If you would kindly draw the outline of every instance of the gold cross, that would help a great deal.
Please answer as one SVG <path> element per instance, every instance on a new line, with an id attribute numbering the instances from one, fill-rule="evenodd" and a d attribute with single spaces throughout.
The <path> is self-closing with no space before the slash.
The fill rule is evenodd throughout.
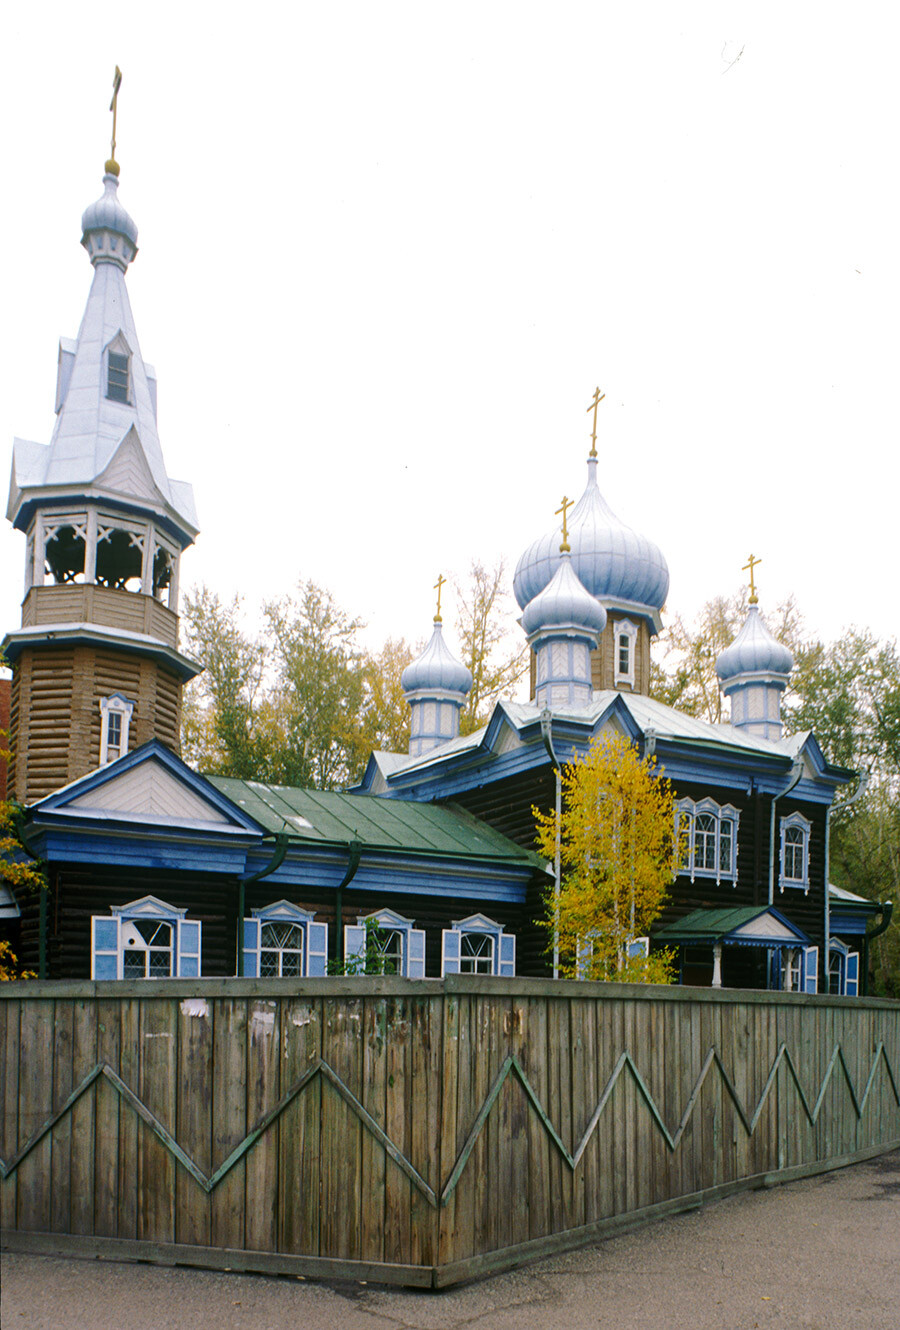
<path id="1" fill-rule="evenodd" d="M 757 559 L 751 553 L 748 564 L 743 567 L 743 571 L 749 571 L 750 575 L 750 595 L 749 602 L 752 606 L 758 603 L 758 599 L 755 589 L 754 572 L 755 566 L 762 562 L 762 559 Z"/>
<path id="2" fill-rule="evenodd" d="M 588 412 L 593 411 L 592 445 L 589 457 L 597 457 L 596 443 L 597 421 L 597 411 L 599 404 L 605 397 L 606 393 L 601 393 L 599 387 L 597 387 L 591 404 L 587 409 Z"/>
<path id="3" fill-rule="evenodd" d="M 116 139 L 117 107 L 117 100 L 122 80 L 121 70 L 116 65 L 113 82 L 113 94 L 109 108 L 113 115 L 110 159 L 106 164 L 106 169 L 108 173 L 118 176 L 119 168 L 115 159 Z"/>
<path id="4" fill-rule="evenodd" d="M 436 622 L 441 622 L 440 604 L 441 600 L 441 590 L 446 580 L 443 577 L 440 573 L 434 588 L 438 592 L 437 601 L 437 608 L 435 618 Z"/>
<path id="5" fill-rule="evenodd" d="M 567 519 L 567 510 L 575 502 L 567 497 L 563 496 L 560 509 L 556 511 L 555 515 L 562 515 L 562 533 L 563 539 L 560 548 L 560 552 L 570 552 L 570 546 L 568 542 Z"/>

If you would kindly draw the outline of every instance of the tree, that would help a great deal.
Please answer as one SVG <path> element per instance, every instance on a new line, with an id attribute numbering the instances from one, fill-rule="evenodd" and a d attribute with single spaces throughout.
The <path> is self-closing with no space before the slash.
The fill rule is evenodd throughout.
<path id="1" fill-rule="evenodd" d="M 462 647 L 462 658 L 472 675 L 473 682 L 460 716 L 460 732 L 467 735 L 485 724 L 496 701 L 503 694 L 509 692 L 523 675 L 528 664 L 528 649 L 526 645 L 512 647 L 509 642 L 512 617 L 508 594 L 503 588 L 505 566 L 502 559 L 493 569 L 487 569 L 478 560 L 471 563 L 467 584 L 454 579 L 458 602 L 458 629 Z"/>
<path id="2" fill-rule="evenodd" d="M 46 889 L 47 882 L 41 865 L 28 850 L 23 839 L 23 808 L 13 800 L 1 799 L 0 804 L 0 880 L 7 884 L 18 897 L 27 892 L 35 893 Z M 17 958 L 9 942 L 3 939 L 0 943 L 0 981 L 36 977 L 32 971 L 19 971 Z M 6 730 L 0 730 L 0 760 L 10 767 L 13 755 L 7 745 L 8 737 Z M 0 667 L 6 664 L 0 656 Z"/>
<path id="3" fill-rule="evenodd" d="M 674 799 L 671 782 L 655 773 L 653 760 L 642 762 L 633 746 L 622 735 L 606 734 L 595 740 L 586 759 L 562 767 L 563 810 L 558 828 L 555 814 L 534 809 L 539 850 L 552 861 L 559 845 L 561 881 L 558 897 L 550 891 L 543 921 L 552 939 L 558 936 L 561 972 L 564 976 L 644 982 L 671 982 L 671 954 L 658 952 L 648 958 L 628 956 L 630 940 L 646 934 L 664 906 L 676 871 Z"/>

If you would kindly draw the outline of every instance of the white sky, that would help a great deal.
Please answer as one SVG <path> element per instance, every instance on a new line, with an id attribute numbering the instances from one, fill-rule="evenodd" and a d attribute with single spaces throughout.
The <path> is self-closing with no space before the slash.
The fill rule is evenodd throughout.
<path id="1" fill-rule="evenodd" d="M 7 130 L 0 436 L 50 440 L 58 336 L 76 336 L 92 273 L 79 243 L 81 210 L 100 195 L 113 65 L 123 67 L 118 136 L 121 198 L 141 230 L 129 284 L 143 355 L 159 372 L 160 434 L 169 474 L 193 482 L 202 531 L 182 576 L 256 603 L 312 576 L 369 623 L 372 645 L 389 635 L 423 638 L 430 629 L 436 573 L 464 572 L 470 557 L 506 557 L 510 574 L 523 547 L 550 526 L 561 496 L 583 491 L 592 388 L 602 386 L 600 487 L 618 515 L 659 543 L 671 568 L 669 609 L 692 613 L 710 595 L 735 591 L 750 551 L 764 559 L 758 574 L 763 609 L 793 590 L 812 630 L 830 639 L 849 621 L 897 634 L 898 346 L 900 271 L 896 152 L 900 10 L 887 5 L 673 4 L 272 3 L 17 7 L 6 19 L 0 62 L 0 105 Z M 0 626 L 18 626 L 25 541 L 3 524 Z"/>

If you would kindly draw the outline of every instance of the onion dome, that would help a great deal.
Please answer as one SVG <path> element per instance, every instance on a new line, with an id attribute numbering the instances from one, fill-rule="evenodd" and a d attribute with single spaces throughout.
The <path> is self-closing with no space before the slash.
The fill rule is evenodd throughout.
<path id="1" fill-rule="evenodd" d="M 633 603 L 658 611 L 665 604 L 669 583 L 668 567 L 662 553 L 655 544 L 620 521 L 600 493 L 597 482 L 597 458 L 588 458 L 588 485 L 568 520 L 568 534 L 574 571 L 589 594 L 600 599 Z M 515 572 L 513 586 L 518 605 L 524 609 L 550 582 L 559 564 L 560 527 L 534 541 L 521 556 Z"/>
<path id="2" fill-rule="evenodd" d="M 136 224 L 117 197 L 118 178 L 108 170 L 103 178 L 104 194 L 84 211 L 82 218 L 82 243 L 94 264 L 105 261 L 115 263 L 125 270 L 137 252 L 138 230 Z"/>
<path id="3" fill-rule="evenodd" d="M 416 693 L 424 691 L 458 693 L 463 698 L 470 690 L 473 682 L 471 672 L 451 654 L 442 637 L 442 620 L 437 616 L 434 621 L 434 630 L 431 639 L 420 657 L 405 668 L 401 676 L 401 685 L 405 694 Z"/>
<path id="4" fill-rule="evenodd" d="M 554 632 L 585 635 L 598 640 L 605 627 L 607 616 L 604 608 L 586 589 L 573 568 L 573 557 L 567 550 L 558 554 L 558 565 L 549 582 L 527 605 L 522 616 L 522 625 L 530 641 L 535 635 Z"/>
<path id="5" fill-rule="evenodd" d="M 733 643 L 719 654 L 716 660 L 716 672 L 723 686 L 746 675 L 783 676 L 786 681 L 794 665 L 792 653 L 771 634 L 756 604 L 751 604 L 746 621 Z"/>

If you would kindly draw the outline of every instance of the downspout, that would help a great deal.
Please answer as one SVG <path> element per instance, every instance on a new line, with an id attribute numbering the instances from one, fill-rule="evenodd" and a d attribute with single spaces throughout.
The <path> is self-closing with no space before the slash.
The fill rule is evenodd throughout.
<path id="1" fill-rule="evenodd" d="M 359 866 L 363 846 L 361 841 L 355 838 L 348 842 L 349 857 L 348 866 L 344 876 L 336 889 L 335 906 L 334 955 L 336 962 L 340 963 L 342 955 L 342 903 L 343 889 L 348 885 L 355 875 Z"/>
<path id="2" fill-rule="evenodd" d="M 48 925 L 48 902 L 49 878 L 40 889 L 39 904 L 38 967 L 38 977 L 43 980 L 47 978 Z M 28 842 L 24 832 L 25 810 L 22 806 L 16 805 L 13 812 L 13 828 L 21 849 L 36 863 L 41 864 L 41 859 Z M 57 901 L 59 888 L 57 881 Z"/>
<path id="3" fill-rule="evenodd" d="M 561 885 L 561 776 L 559 763 L 553 745 L 551 727 L 553 714 L 545 706 L 540 715 L 541 737 L 554 769 L 555 779 L 555 843 L 554 866 L 554 919 L 557 917 Z M 559 979 L 559 940 L 558 927 L 554 926 L 553 939 L 553 979 Z"/>
<path id="4" fill-rule="evenodd" d="M 884 933 L 891 923 L 894 906 L 894 901 L 888 901 L 880 904 L 882 914 L 880 923 L 871 931 L 867 931 L 864 936 L 864 950 L 863 989 L 862 996 L 867 996 L 868 982 L 868 969 L 869 945 L 872 940 Z"/>
<path id="5" fill-rule="evenodd" d="M 768 893 L 768 902 L 770 906 L 774 906 L 775 852 L 775 809 L 777 801 L 792 791 L 799 782 L 802 777 L 804 770 L 803 762 L 798 759 L 792 765 L 788 785 L 772 797 L 770 812 L 769 876 Z"/>
<path id="6" fill-rule="evenodd" d="M 238 880 L 238 917 L 237 976 L 243 977 L 243 940 L 241 935 L 246 909 L 246 887 L 259 881 L 275 872 L 283 863 L 289 844 L 289 835 L 284 832 L 278 832 L 275 837 L 274 853 L 268 864 L 256 872 Z"/>
<path id="7" fill-rule="evenodd" d="M 824 966 L 824 974 L 827 990 L 829 973 L 831 932 L 830 925 L 830 899 L 829 890 L 830 868 L 830 821 L 833 808 L 830 804 L 826 812 L 825 845 L 825 921 L 824 944 L 825 957 Z M 869 772 L 861 772 L 859 778 L 858 785 L 853 794 L 840 805 L 838 811 L 849 807 L 862 796 L 868 784 Z M 868 942 L 865 946 L 863 982 L 863 988 L 867 989 Z"/>

